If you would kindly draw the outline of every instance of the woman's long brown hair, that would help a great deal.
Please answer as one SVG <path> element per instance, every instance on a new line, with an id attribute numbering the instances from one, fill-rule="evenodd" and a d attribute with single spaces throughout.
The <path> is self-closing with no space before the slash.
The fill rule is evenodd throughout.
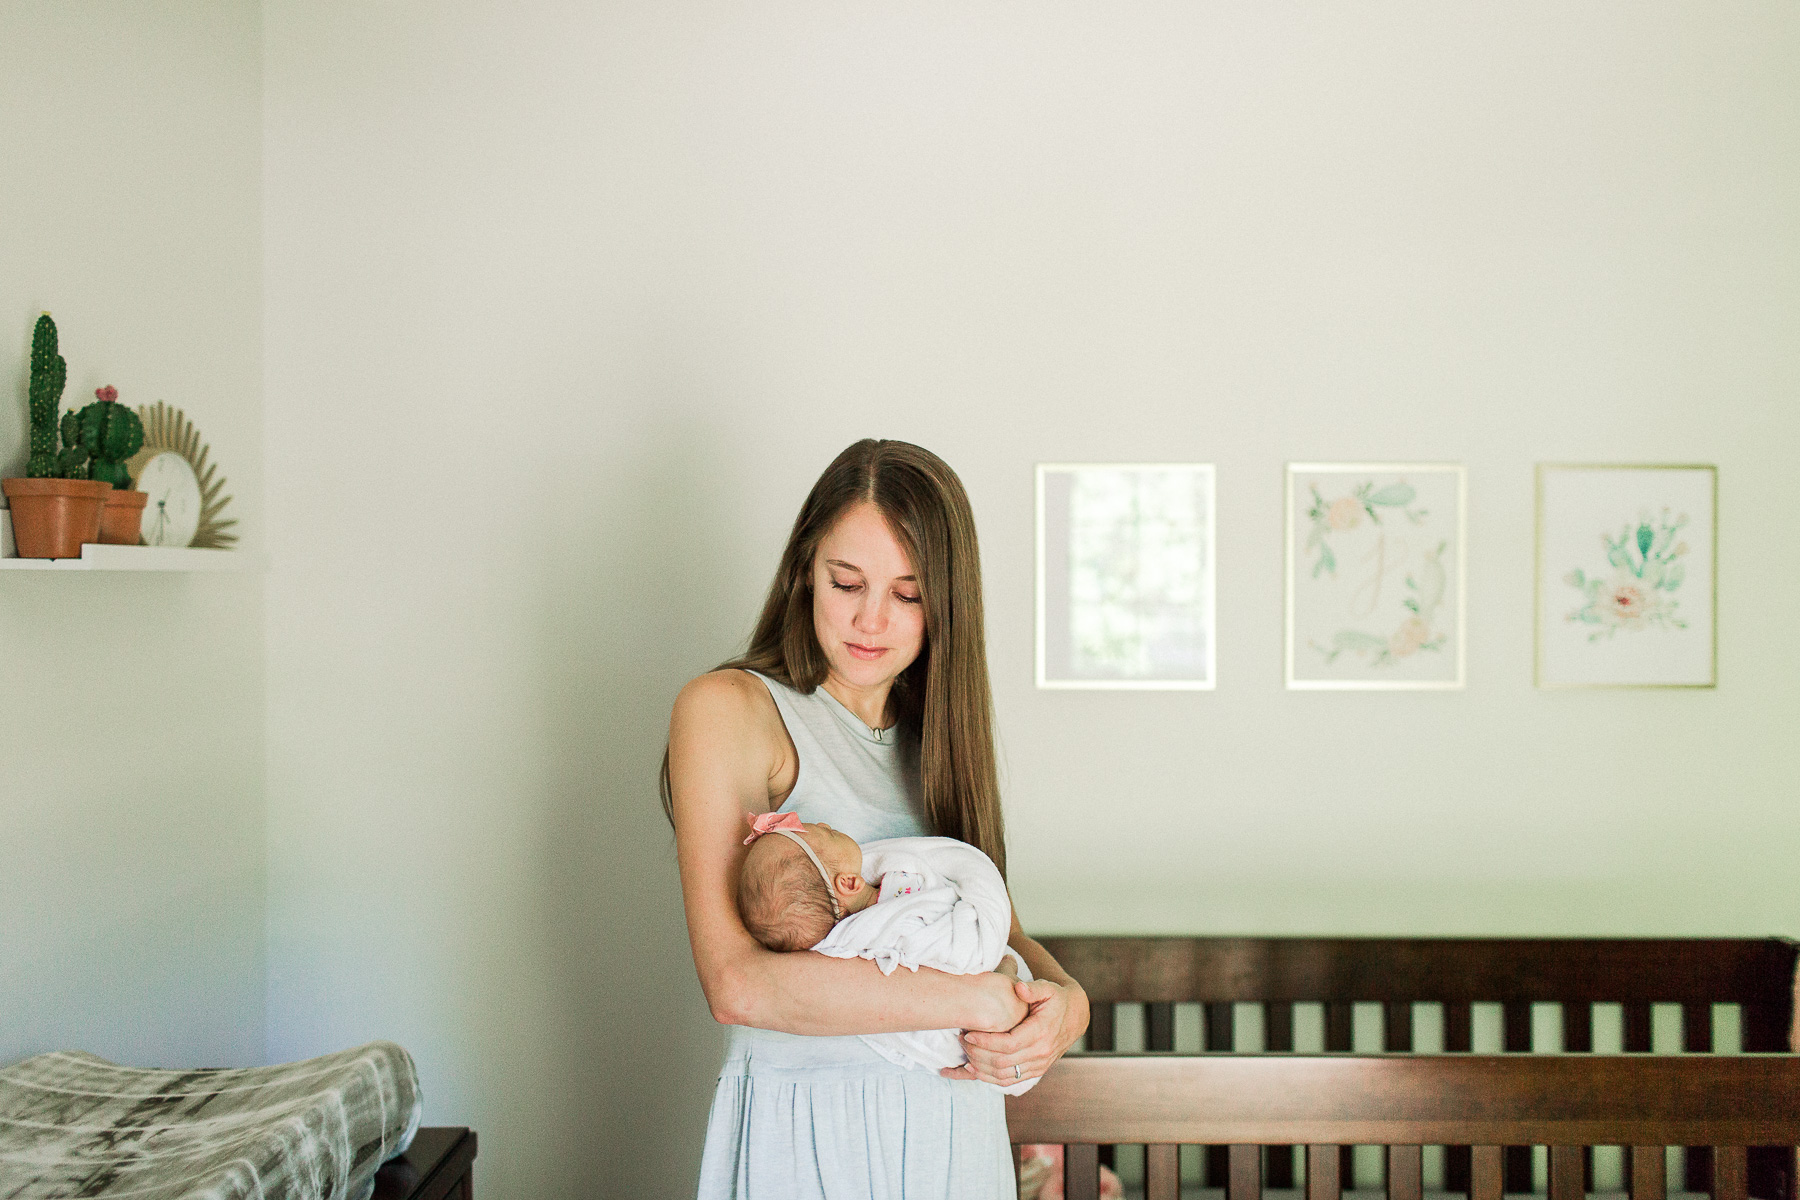
<path id="1" fill-rule="evenodd" d="M 865 439 L 843 450 L 816 482 L 796 519 L 747 650 L 716 669 L 752 669 L 808 695 L 826 680 L 829 662 L 815 635 L 811 570 L 822 539 L 849 507 L 867 500 L 881 512 L 914 568 L 924 607 L 924 640 L 919 656 L 895 681 L 891 702 L 901 725 L 918 735 L 925 822 L 936 835 L 957 838 L 985 852 L 1005 875 L 1004 832 L 992 732 L 992 705 L 986 658 L 979 553 L 971 506 L 958 476 L 942 459 L 922 448 L 902 441 Z M 660 773 L 663 808 L 673 822 L 667 750 Z"/>

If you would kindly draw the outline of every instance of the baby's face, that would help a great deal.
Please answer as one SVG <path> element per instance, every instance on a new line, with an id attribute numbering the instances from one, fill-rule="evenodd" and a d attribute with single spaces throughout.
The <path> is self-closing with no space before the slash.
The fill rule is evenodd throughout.
<path id="1" fill-rule="evenodd" d="M 861 876 L 863 861 L 862 847 L 855 840 L 825 823 L 802 824 L 801 834 L 832 875 L 845 874 Z"/>

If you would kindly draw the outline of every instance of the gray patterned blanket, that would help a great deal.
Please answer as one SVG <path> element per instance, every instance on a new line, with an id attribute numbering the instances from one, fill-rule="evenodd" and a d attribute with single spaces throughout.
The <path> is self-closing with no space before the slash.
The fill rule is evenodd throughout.
<path id="1" fill-rule="evenodd" d="M 369 1194 L 379 1165 L 408 1148 L 420 1122 L 421 1102 L 416 1070 L 407 1052 L 393 1043 L 375 1042 L 358 1048 L 282 1066 L 218 1070 L 155 1070 L 121 1067 L 87 1054 L 53 1051 L 0 1070 L 0 1200 L 60 1200 L 77 1197 L 141 1200 L 359 1200 Z"/>

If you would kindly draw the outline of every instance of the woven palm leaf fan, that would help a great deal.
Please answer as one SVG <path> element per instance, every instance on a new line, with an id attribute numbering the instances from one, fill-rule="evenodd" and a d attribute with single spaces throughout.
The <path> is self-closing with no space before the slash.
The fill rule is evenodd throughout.
<path id="1" fill-rule="evenodd" d="M 225 531 L 238 524 L 235 519 L 221 520 L 220 515 L 232 497 L 221 494 L 226 480 L 217 473 L 217 465 L 208 462 L 210 447 L 202 443 L 198 432 L 182 411 L 159 401 L 153 406 L 139 406 L 137 411 L 146 432 L 141 456 L 163 451 L 173 451 L 181 455 L 193 469 L 201 494 L 199 524 L 189 545 L 193 547 L 227 549 L 236 543 L 238 535 Z"/>

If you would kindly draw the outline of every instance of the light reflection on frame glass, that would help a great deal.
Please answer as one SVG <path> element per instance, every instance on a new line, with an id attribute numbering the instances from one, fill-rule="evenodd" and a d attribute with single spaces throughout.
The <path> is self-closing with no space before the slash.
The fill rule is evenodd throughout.
<path id="1" fill-rule="evenodd" d="M 1215 684 L 1214 470 L 1210 464 L 1040 464 L 1037 469 L 1037 686 L 1044 688 L 1139 689 L 1212 689 Z"/>

